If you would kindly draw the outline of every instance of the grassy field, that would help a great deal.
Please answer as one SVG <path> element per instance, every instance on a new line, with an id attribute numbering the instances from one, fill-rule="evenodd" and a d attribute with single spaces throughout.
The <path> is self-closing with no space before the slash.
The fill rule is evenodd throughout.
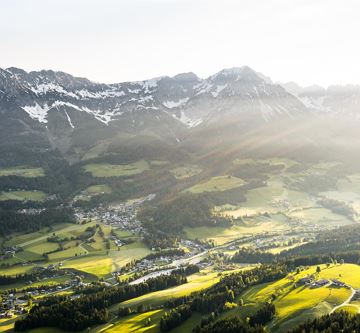
<path id="1" fill-rule="evenodd" d="M 228 190 L 239 187 L 244 185 L 245 182 L 241 179 L 233 176 L 216 176 L 218 177 L 213 177 L 206 181 L 195 185 L 187 189 L 186 191 L 194 193 L 212 192 L 219 191 L 223 191 Z"/>
<path id="2" fill-rule="evenodd" d="M 266 213 L 272 213 L 285 212 L 292 209 L 312 207 L 315 203 L 307 193 L 287 189 L 282 178 L 278 176 L 272 176 L 267 182 L 265 186 L 249 190 L 246 194 L 246 201 L 237 209 L 232 208 L 223 212 L 224 215 L 229 215 L 235 217 L 253 216 Z"/>
<path id="3" fill-rule="evenodd" d="M 212 272 L 206 274 L 200 273 L 192 275 L 188 277 L 188 283 L 178 286 L 164 290 L 159 291 L 147 294 L 121 303 L 121 306 L 128 307 L 132 307 L 136 308 L 140 304 L 156 306 L 163 304 L 170 299 L 177 298 L 191 294 L 193 292 L 202 290 L 207 288 L 213 285 L 218 282 L 220 278 L 216 272 Z"/>
<path id="4" fill-rule="evenodd" d="M 143 244 L 145 243 L 139 242 L 135 242 L 128 245 L 122 246 L 119 251 L 117 249 L 109 251 L 109 257 L 111 258 L 112 262 L 112 270 L 117 270 L 121 267 L 132 261 L 132 260 L 136 260 L 142 258 L 151 253 L 150 249 Z"/>
<path id="5" fill-rule="evenodd" d="M 340 307 L 335 311 L 339 312 L 337 311 L 344 311 L 348 312 L 352 314 L 356 314 L 359 313 L 359 307 L 358 307 L 354 305 L 345 305 Z"/>
<path id="6" fill-rule="evenodd" d="M 169 171 L 175 176 L 175 178 L 180 180 L 188 178 L 196 175 L 203 171 L 202 170 L 199 166 L 195 165 L 185 165 L 173 169 Z"/>
<path id="7" fill-rule="evenodd" d="M 85 191 L 87 194 L 92 195 L 104 194 L 111 193 L 112 190 L 111 190 L 110 186 L 106 184 L 101 184 L 103 185 L 95 185 L 88 187 Z"/>
<path id="8" fill-rule="evenodd" d="M 32 201 L 41 202 L 45 200 L 46 199 L 46 195 L 44 192 L 40 191 L 24 191 L 20 190 L 18 191 L 0 192 L 0 201 L 12 200 L 25 201 Z"/>
<path id="9" fill-rule="evenodd" d="M 11 318 L 5 319 L 0 319 L 0 332 L 13 332 L 13 329 L 14 323 L 16 319 L 15 317 Z"/>
<path id="10" fill-rule="evenodd" d="M 151 166 L 163 166 L 169 164 L 169 161 L 163 160 L 152 160 L 154 161 L 150 161 Z"/>
<path id="11" fill-rule="evenodd" d="M 108 277 L 112 271 L 118 270 L 130 261 L 142 258 L 151 252 L 143 243 L 138 241 L 121 247 L 119 251 L 116 249 L 109 250 L 108 252 L 104 249 L 104 245 L 100 237 L 95 236 L 94 238 L 98 240 L 94 243 L 84 244 L 78 247 L 72 247 L 63 251 L 54 253 L 49 255 L 49 259 L 53 262 L 57 262 L 63 260 L 65 260 L 63 267 L 66 268 L 73 268 L 96 276 L 100 278 L 103 277 Z M 88 255 L 83 255 L 88 251 Z M 75 253 L 79 254 L 75 257 Z M 105 227 L 104 232 L 107 232 Z"/>
<path id="12" fill-rule="evenodd" d="M 187 237 L 188 238 L 193 240 L 197 239 L 208 240 L 213 240 L 217 245 L 221 245 L 225 243 L 229 242 L 241 237 L 263 233 L 267 231 L 280 231 L 284 230 L 287 226 L 286 226 L 284 217 L 270 217 L 258 216 L 260 217 L 246 218 L 244 219 L 244 223 L 230 227 L 197 227 L 193 228 L 189 227 L 185 227 L 184 231 Z"/>
<path id="13" fill-rule="evenodd" d="M 57 243 L 49 242 L 45 239 L 46 240 L 40 240 L 39 242 L 31 244 L 23 248 L 26 249 L 26 250 L 40 255 L 46 252 L 49 252 L 54 251 L 58 249 L 58 245 Z"/>
<path id="14" fill-rule="evenodd" d="M 153 310 L 155 311 L 144 312 L 146 313 L 137 314 L 125 317 L 120 320 L 113 326 L 103 332 L 111 333 L 116 332 L 121 333 L 134 332 L 139 333 L 143 332 L 150 333 L 157 333 L 161 331 L 158 325 L 163 314 L 165 310 Z M 149 317 L 152 323 L 148 326 L 145 325 Z"/>
<path id="15" fill-rule="evenodd" d="M 28 265 L 22 265 L 14 266 L 7 268 L 2 268 L 1 270 L 1 274 L 4 275 L 14 275 L 26 273 L 30 272 L 35 266 L 35 265 L 30 264 Z"/>
<path id="16" fill-rule="evenodd" d="M 41 168 L 36 168 L 25 166 L 17 166 L 19 167 L 1 168 L 0 169 L 0 177 L 3 176 L 15 176 L 28 178 L 43 177 L 45 174 L 43 169 Z"/>
<path id="17" fill-rule="evenodd" d="M 316 270 L 316 266 L 314 266 L 293 276 L 294 280 L 287 277 L 278 281 L 255 286 L 247 290 L 240 296 L 244 301 L 245 305 L 250 306 L 256 306 L 269 300 L 275 298 L 274 303 L 276 307 L 276 318 L 270 325 L 271 331 L 278 332 L 283 332 L 295 325 L 308 319 L 328 313 L 334 307 L 345 301 L 351 295 L 351 290 L 344 288 L 337 288 L 330 285 L 316 288 L 311 288 L 307 286 L 296 286 L 294 282 L 310 274 L 314 274 Z M 360 266 L 348 264 L 327 267 L 321 264 L 321 273 L 315 278 L 320 279 L 338 279 L 348 284 L 354 288 L 359 288 L 360 281 L 359 277 L 360 270 Z"/>
<path id="18" fill-rule="evenodd" d="M 331 226 L 336 227 L 354 223 L 345 216 L 333 213 L 329 209 L 321 207 L 314 207 L 312 208 L 295 210 L 287 214 L 291 217 L 298 218 L 302 220 L 303 222 L 313 224 L 323 224 L 327 226 Z"/>
<path id="19" fill-rule="evenodd" d="M 43 261 L 43 265 L 62 263 L 64 268 L 71 268 L 91 274 L 100 278 L 109 276 L 112 271 L 119 269 L 130 261 L 142 258 L 151 253 L 150 249 L 145 246 L 143 242 L 137 240 L 137 236 L 122 230 L 114 230 L 119 238 L 132 238 L 135 242 L 121 247 L 119 251 L 112 242 L 110 250 L 106 250 L 106 245 L 103 239 L 97 231 L 92 238 L 95 242 L 88 243 L 81 241 L 70 240 L 62 243 L 64 250 L 48 253 L 48 261 L 45 261 L 43 254 L 47 252 L 51 252 L 58 249 L 58 244 L 54 242 L 48 242 L 47 238 L 55 234 L 61 238 L 82 237 L 87 233 L 86 228 L 94 226 L 99 222 L 95 220 L 84 224 L 63 224 L 54 228 L 44 228 L 39 231 L 27 234 L 14 235 L 4 244 L 11 246 L 15 245 L 23 247 L 24 251 L 16 253 L 15 257 L 9 259 L 5 259 L 4 263 L 14 264 L 17 263 L 21 264 L 31 261 Z M 18 274 L 29 270 L 34 266 L 30 265 L 18 265 L 3 271 L 9 274 Z M 105 225 L 101 225 L 105 238 L 110 237 L 111 226 Z"/>
<path id="20" fill-rule="evenodd" d="M 99 195 L 108 194 L 112 192 L 112 190 L 110 186 L 106 184 L 103 184 L 99 185 L 94 185 L 89 187 L 76 196 L 74 198 L 75 201 L 80 200 L 88 201 L 92 199 L 91 198 Z"/>
<path id="21" fill-rule="evenodd" d="M 149 163 L 145 160 L 141 160 L 134 163 L 121 165 L 104 163 L 94 164 L 88 164 L 84 166 L 85 171 L 90 172 L 93 177 L 124 177 L 139 174 L 150 169 Z"/>
<path id="22" fill-rule="evenodd" d="M 98 255 L 100 256 L 89 256 L 79 257 L 72 259 L 66 261 L 63 266 L 65 268 L 73 268 L 80 271 L 83 271 L 90 274 L 95 275 L 99 277 L 103 277 L 107 276 L 111 273 L 112 269 L 112 262 L 111 258 L 104 256 Z"/>
<path id="23" fill-rule="evenodd" d="M 64 224 L 57 224 L 51 227 L 45 227 L 38 231 L 30 233 L 16 233 L 12 234 L 9 240 L 4 244 L 7 246 L 12 246 L 14 245 L 24 247 L 30 244 L 34 244 L 40 241 L 45 239 L 50 236 L 55 232 L 61 232 L 69 230 L 74 230 L 80 228 L 84 228 L 84 225 L 62 223 Z M 85 227 L 89 225 L 88 223 Z"/>
<path id="24" fill-rule="evenodd" d="M 177 327 L 170 331 L 170 333 L 179 333 L 192 332 L 192 329 L 200 323 L 203 316 L 197 313 L 194 313 L 192 316 L 183 323 Z"/>

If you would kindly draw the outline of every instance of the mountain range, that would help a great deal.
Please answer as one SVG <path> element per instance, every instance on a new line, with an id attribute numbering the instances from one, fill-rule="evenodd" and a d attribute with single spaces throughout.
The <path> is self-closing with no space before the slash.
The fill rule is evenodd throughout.
<path id="1" fill-rule="evenodd" d="M 318 86 L 303 88 L 294 83 L 278 84 L 262 74 L 244 65 L 244 67 L 225 69 L 205 79 L 200 78 L 192 73 L 184 73 L 171 77 L 165 76 L 142 81 L 111 84 L 97 83 L 84 78 L 75 77 L 66 73 L 49 70 L 27 72 L 17 68 L 0 69 L 0 134 L 1 146 L 19 144 L 33 148 L 50 149 L 57 149 L 64 154 L 75 155 L 79 149 L 88 149 L 102 142 L 115 139 L 119 140 L 137 136 L 152 137 L 169 143 L 180 144 L 187 142 L 191 136 L 195 145 L 196 137 L 201 140 L 208 138 L 211 142 L 216 135 L 220 141 L 229 136 L 234 140 L 241 134 L 254 132 L 257 128 L 266 131 L 271 128 L 272 133 L 297 127 L 301 124 L 317 124 L 329 121 L 333 127 L 346 120 L 358 120 L 359 116 L 360 86 L 333 86 L 326 89 Z"/>

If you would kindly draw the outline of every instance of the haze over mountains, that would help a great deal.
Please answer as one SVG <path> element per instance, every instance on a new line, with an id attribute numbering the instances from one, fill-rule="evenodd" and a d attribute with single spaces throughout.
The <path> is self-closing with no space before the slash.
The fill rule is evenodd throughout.
<path id="1" fill-rule="evenodd" d="M 192 73 L 182 73 L 170 78 L 166 76 L 138 82 L 127 82 L 115 84 L 96 83 L 84 78 L 78 78 L 66 73 L 48 70 L 29 72 L 16 68 L 0 69 L 0 138 L 3 144 L 21 143 L 27 145 L 57 148 L 66 153 L 78 146 L 90 147 L 101 141 L 115 138 L 127 138 L 139 134 L 179 144 L 184 143 L 191 135 L 193 139 L 192 144 L 196 144 L 196 138 L 214 140 L 216 135 L 220 141 L 229 136 L 234 140 L 240 135 L 256 129 L 277 131 L 296 127 L 296 134 L 300 131 L 301 140 L 318 140 L 302 131 L 309 130 L 308 126 L 318 126 L 325 121 L 331 121 L 330 128 L 340 129 L 342 122 L 350 120 L 351 123 L 359 118 L 358 105 L 360 98 L 360 86 L 334 86 L 327 89 L 318 86 L 302 88 L 294 83 L 280 84 L 273 83 L 270 79 L 248 67 L 244 67 L 225 69 L 205 79 L 201 79 Z"/>

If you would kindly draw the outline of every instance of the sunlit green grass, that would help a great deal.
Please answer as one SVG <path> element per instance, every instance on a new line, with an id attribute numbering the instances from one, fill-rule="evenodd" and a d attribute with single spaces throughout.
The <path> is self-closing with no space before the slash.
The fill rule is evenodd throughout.
<path id="1" fill-rule="evenodd" d="M 116 177 L 129 176 L 139 174 L 150 169 L 149 162 L 142 160 L 137 162 L 129 164 L 110 164 L 106 163 L 92 164 L 88 164 L 83 167 L 86 171 L 91 173 L 93 177 Z"/>
<path id="2" fill-rule="evenodd" d="M 213 177 L 206 181 L 201 183 L 199 183 L 187 189 L 186 191 L 194 193 L 212 192 L 219 191 L 223 191 L 228 190 L 239 187 L 244 185 L 245 183 L 242 179 L 232 176 L 216 176 L 218 177 Z"/>
<path id="3" fill-rule="evenodd" d="M 140 304 L 149 305 L 155 306 L 163 304 L 167 301 L 171 299 L 177 298 L 191 294 L 193 292 L 202 290 L 208 288 L 218 282 L 220 278 L 216 272 L 210 272 L 212 273 L 203 274 L 201 273 L 192 275 L 188 277 L 188 283 L 164 290 L 159 291 L 147 294 L 121 303 L 121 306 L 131 307 L 135 307 Z"/>
<path id="4" fill-rule="evenodd" d="M 44 192 L 40 191 L 24 191 L 20 190 L 18 191 L 17 191 L 0 192 L 0 201 L 12 200 L 23 201 L 33 201 L 40 202 L 45 200 L 46 199 L 46 195 Z"/>
<path id="5" fill-rule="evenodd" d="M 251 305 L 255 306 L 273 299 L 274 304 L 276 308 L 276 318 L 271 324 L 272 330 L 276 332 L 283 332 L 304 320 L 328 313 L 332 308 L 344 302 L 351 294 L 351 290 L 346 288 L 338 288 L 331 286 L 326 286 L 315 288 L 311 288 L 308 286 L 298 286 L 294 283 L 301 278 L 311 274 L 315 274 L 316 266 L 313 266 L 308 269 L 296 274 L 291 278 L 287 277 L 278 281 L 255 286 L 247 290 L 240 296 L 244 301 L 246 305 Z M 360 265 L 345 264 L 343 265 L 331 265 L 328 269 L 325 265 L 321 265 L 321 272 L 315 277 L 318 279 L 337 279 L 346 283 L 355 288 L 359 288 L 360 284 Z"/>
<path id="6" fill-rule="evenodd" d="M 73 259 L 68 260 L 64 263 L 63 268 L 74 268 L 74 269 L 98 276 L 99 277 L 104 277 L 110 274 L 112 270 L 112 262 L 111 258 L 104 256 L 86 256 L 82 257 L 78 257 Z"/>
<path id="7" fill-rule="evenodd" d="M 139 314 L 131 315 L 123 318 L 119 320 L 116 324 L 105 331 L 107 333 L 111 333 L 116 332 L 121 333 L 134 332 L 139 333 L 143 332 L 150 333 L 159 333 L 160 331 L 159 324 L 161 317 L 165 311 L 163 310 L 155 310 Z M 149 317 L 152 323 L 148 326 L 145 325 Z"/>
<path id="8" fill-rule="evenodd" d="M 15 176 L 29 178 L 42 177 L 46 174 L 44 174 L 44 170 L 41 168 L 35 168 L 24 166 L 19 166 L 15 167 L 5 168 L 0 168 L 0 177 L 3 176 Z"/>

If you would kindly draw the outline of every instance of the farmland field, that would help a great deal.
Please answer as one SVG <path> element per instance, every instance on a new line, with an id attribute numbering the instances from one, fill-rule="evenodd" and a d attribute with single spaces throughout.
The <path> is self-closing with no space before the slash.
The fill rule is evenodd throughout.
<path id="1" fill-rule="evenodd" d="M 176 177 L 174 178 L 176 178 L 180 180 L 188 178 L 196 175 L 200 173 L 202 170 L 199 166 L 195 165 L 183 165 L 185 166 L 180 166 L 169 171 Z"/>
<path id="2" fill-rule="evenodd" d="M 77 270 L 82 271 L 100 277 L 104 277 L 110 274 L 112 270 L 112 259 L 105 256 L 83 256 L 85 257 L 80 257 L 68 260 L 64 263 L 63 268 L 73 268 Z"/>
<path id="3" fill-rule="evenodd" d="M 19 190 L 17 191 L 0 192 L 0 201 L 12 200 L 25 201 L 33 201 L 40 202 L 45 200 L 46 199 L 46 195 L 44 192 L 40 191 L 25 191 Z"/>
<path id="4" fill-rule="evenodd" d="M 105 184 L 103 185 L 94 185 L 89 187 L 84 191 L 88 194 L 91 195 L 104 194 L 111 193 L 111 189 L 109 185 Z"/>
<path id="5" fill-rule="evenodd" d="M 129 164 L 110 164 L 106 163 L 92 164 L 88 164 L 84 166 L 85 171 L 90 172 L 93 177 L 101 177 L 105 178 L 110 177 L 125 177 L 139 174 L 150 169 L 149 162 L 142 160 L 137 162 Z"/>
<path id="6" fill-rule="evenodd" d="M 112 261 L 113 266 L 113 270 L 116 270 L 130 262 L 130 261 L 142 258 L 151 253 L 150 249 L 145 246 L 142 242 L 135 242 L 128 245 L 123 246 L 118 250 L 110 250 L 109 255 Z"/>
<path id="7" fill-rule="evenodd" d="M 254 305 L 268 301 L 272 298 L 275 298 L 274 303 L 276 307 L 276 318 L 270 325 L 273 332 L 282 332 L 291 327 L 296 323 L 300 323 L 309 318 L 328 313 L 334 307 L 345 301 L 351 295 L 351 290 L 344 288 L 337 288 L 330 285 L 316 288 L 311 288 L 307 286 L 295 286 L 293 281 L 287 277 L 278 281 L 253 287 L 246 291 L 240 296 L 244 301 L 244 305 Z M 343 265 L 333 265 L 328 268 L 324 265 L 321 265 L 321 272 L 315 279 L 338 279 L 348 284 L 354 288 L 359 288 L 360 282 L 358 278 L 360 271 L 359 265 L 345 264 Z M 303 271 L 299 274 L 293 276 L 296 282 L 301 278 L 311 274 L 315 274 L 315 265 Z"/>
<path id="8" fill-rule="evenodd" d="M 213 272 L 207 273 L 195 274 L 188 277 L 188 283 L 178 286 L 164 290 L 147 294 L 143 296 L 135 298 L 125 302 L 121 303 L 121 306 L 134 307 L 134 308 L 140 304 L 155 306 L 160 305 L 171 299 L 177 298 L 191 294 L 193 292 L 201 290 L 208 288 L 219 281 L 220 279 L 217 273 Z"/>
<path id="9" fill-rule="evenodd" d="M 213 177 L 205 182 L 199 183 L 187 189 L 187 191 L 194 193 L 212 192 L 229 190 L 235 188 L 243 186 L 245 183 L 242 179 L 232 176 L 216 176 L 218 177 Z"/>
<path id="10" fill-rule="evenodd" d="M 28 178 L 43 177 L 45 174 L 43 169 L 41 168 L 30 167 L 24 166 L 17 166 L 19 167 L 1 168 L 0 169 L 0 177 L 5 176 L 15 176 Z"/>
<path id="11" fill-rule="evenodd" d="M 283 230 L 287 227 L 283 220 L 285 220 L 283 216 L 280 217 L 276 215 L 268 217 L 261 216 L 245 218 L 243 223 L 238 225 L 234 225 L 230 227 L 188 227 L 184 228 L 185 233 L 188 238 L 191 239 L 213 240 L 217 245 L 221 245 L 225 243 L 229 242 L 241 237 L 258 234 L 265 232 L 272 231 L 279 231 Z"/>
<path id="12" fill-rule="evenodd" d="M 160 330 L 158 324 L 160 319 L 164 312 L 164 310 L 155 310 L 147 312 L 133 315 L 121 319 L 113 326 L 105 330 L 105 332 L 110 333 L 116 333 L 135 332 L 139 333 L 143 332 L 150 333 L 158 333 Z M 148 326 L 145 325 L 146 321 L 149 317 L 152 323 Z"/>

